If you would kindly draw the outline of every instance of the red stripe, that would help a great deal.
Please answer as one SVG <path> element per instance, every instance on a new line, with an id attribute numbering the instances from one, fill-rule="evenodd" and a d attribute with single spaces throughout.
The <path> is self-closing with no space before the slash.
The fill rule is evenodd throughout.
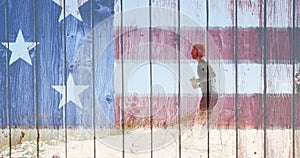
<path id="1" fill-rule="evenodd" d="M 292 94 L 268 94 L 266 100 L 266 124 L 268 128 L 274 128 L 278 127 L 287 128 L 291 127 Z M 262 128 L 264 124 L 264 99 L 262 94 L 255 94 L 251 95 L 238 95 L 238 123 L 239 127 L 245 127 Z M 167 125 L 175 124 L 178 114 L 177 112 L 178 100 L 177 96 L 172 96 L 168 97 L 153 97 L 153 126 L 161 126 L 165 121 Z M 235 95 L 227 95 L 223 97 L 219 97 L 219 103 L 218 105 L 221 110 L 211 122 L 216 126 L 235 127 Z M 180 105 L 181 107 L 181 114 L 185 114 L 189 116 L 195 115 L 198 108 L 200 97 L 194 96 L 182 96 Z M 150 98 L 146 96 L 136 97 L 125 97 L 125 106 L 132 107 L 128 109 L 134 110 L 131 105 L 141 105 L 140 109 L 141 111 L 149 109 L 149 102 Z M 125 125 L 129 125 L 132 120 L 137 120 L 132 125 L 149 125 L 149 119 L 144 119 L 138 116 L 134 119 L 133 118 L 133 112 L 129 112 L 125 109 Z M 120 96 L 115 96 L 115 123 L 120 126 L 120 111 L 121 101 Z M 295 125 L 300 127 L 300 116 L 298 116 L 300 109 L 300 97 L 295 97 Z"/>
<path id="2" fill-rule="evenodd" d="M 260 63 L 263 56 L 263 28 L 240 28 L 238 32 L 238 53 L 239 60 L 250 60 L 254 63 Z M 267 28 L 267 44 L 266 42 L 267 50 L 267 56 L 268 62 L 278 61 L 283 62 L 287 62 L 291 60 L 291 42 L 292 38 L 290 29 L 284 28 Z M 234 50 L 234 30 L 229 27 L 227 28 L 210 28 L 209 33 L 211 38 L 208 50 L 214 52 L 218 49 L 220 53 L 211 53 L 209 55 L 211 59 L 217 59 L 233 60 L 235 59 Z M 166 30 L 153 28 L 152 33 L 152 42 L 156 43 L 160 46 L 154 44 L 152 45 L 153 49 L 152 56 L 153 60 L 177 60 L 177 55 L 176 51 L 177 45 L 177 38 L 176 29 L 170 29 Z M 123 34 L 124 42 L 124 53 L 127 53 L 125 59 L 147 60 L 149 57 L 148 49 L 142 51 L 141 46 L 149 43 L 149 29 L 135 29 L 137 30 L 132 30 Z M 180 47 L 183 57 L 181 58 L 191 59 L 190 53 L 192 45 L 195 43 L 205 43 L 205 32 L 203 28 L 199 29 L 191 28 L 181 28 L 180 32 L 181 37 L 180 42 Z M 115 59 L 120 59 L 120 38 L 116 36 L 115 47 Z M 156 51 L 159 46 L 171 47 L 163 52 Z M 299 41 L 299 33 L 296 33 L 295 39 Z M 216 47 L 212 45 L 212 41 L 215 43 Z M 299 55 L 296 55 L 297 59 L 299 59 Z M 119 33 L 117 29 L 116 35 Z M 298 47 L 300 46 L 294 45 Z"/>

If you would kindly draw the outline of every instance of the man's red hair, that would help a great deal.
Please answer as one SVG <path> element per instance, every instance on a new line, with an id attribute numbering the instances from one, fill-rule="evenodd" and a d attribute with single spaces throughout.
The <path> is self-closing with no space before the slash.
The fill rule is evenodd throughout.
<path id="1" fill-rule="evenodd" d="M 194 46 L 193 44 L 193 49 L 196 49 L 197 50 L 197 54 L 193 54 L 192 52 L 192 55 L 193 59 L 198 59 L 196 58 L 200 59 L 205 56 L 206 53 L 205 50 L 206 52 L 205 47 L 203 44 L 195 44 Z"/>

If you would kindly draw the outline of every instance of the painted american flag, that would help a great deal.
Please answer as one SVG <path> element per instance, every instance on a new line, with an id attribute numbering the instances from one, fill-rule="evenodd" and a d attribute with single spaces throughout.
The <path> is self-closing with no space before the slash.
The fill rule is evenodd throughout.
<path id="1" fill-rule="evenodd" d="M 90 31 L 105 18 L 120 10 L 120 4 L 108 1 L 95 1 L 93 10 L 91 1 L 46 1 L 3 1 L 1 3 L 1 49 L 2 53 L 1 82 L 1 126 L 6 127 L 10 119 L 11 125 L 20 126 L 34 126 L 37 119 L 41 126 L 55 126 L 62 125 L 64 117 L 62 109 L 66 104 L 72 104 L 67 108 L 68 114 L 67 121 L 69 125 L 82 125 L 91 122 L 89 115 L 93 101 L 101 102 L 101 107 L 107 110 L 101 117 L 108 117 L 109 122 L 119 123 L 120 113 L 113 108 L 119 108 L 120 82 L 115 83 L 115 88 L 111 82 L 104 91 L 96 92 L 99 96 L 94 100 L 90 98 L 93 90 L 97 91 L 97 86 L 101 86 L 102 82 L 117 80 L 112 78 L 113 71 L 119 69 L 120 59 L 119 22 L 114 21 L 114 33 L 110 33 L 110 39 L 114 42 L 116 47 L 109 45 L 108 55 L 95 62 L 95 72 L 101 74 L 97 85 L 93 88 L 91 67 L 85 62 L 91 62 L 92 53 L 80 53 L 81 46 L 88 40 Z M 219 18 L 210 18 L 208 33 L 217 52 L 209 57 L 224 68 L 224 73 L 220 77 L 226 81 L 222 88 L 223 97 L 222 104 L 224 112 L 217 124 L 223 125 L 234 124 L 235 84 L 235 47 L 238 52 L 238 86 L 240 114 L 240 123 L 257 127 L 262 125 L 264 61 L 264 49 L 266 49 L 267 95 L 267 104 L 271 107 L 268 115 L 277 115 L 268 118 L 271 126 L 288 126 L 292 123 L 290 119 L 292 99 L 292 40 L 292 18 L 291 1 L 271 3 L 267 5 L 278 10 L 288 8 L 278 16 L 272 15 L 270 10 L 267 14 L 276 18 L 267 18 L 266 39 L 267 43 L 264 48 L 263 39 L 264 35 L 262 1 L 241 2 L 238 8 L 238 24 L 235 24 L 233 3 L 229 1 L 216 2 L 211 1 L 210 17 L 216 17 L 216 10 L 220 9 L 222 13 Z M 154 82 L 153 86 L 159 91 L 169 95 L 161 104 L 177 104 L 176 99 L 178 88 L 176 84 L 177 66 L 172 70 L 168 70 L 168 64 L 175 65 L 178 59 L 176 53 L 178 49 L 177 27 L 178 23 L 174 12 L 162 11 L 153 14 L 152 31 L 154 46 L 152 59 L 156 62 L 153 68 Z M 206 7 L 205 3 L 181 3 L 181 14 L 182 12 L 180 35 L 180 49 L 182 68 L 191 68 L 190 77 L 195 74 L 195 63 L 191 62 L 190 49 L 193 43 L 205 43 L 205 37 Z M 149 60 L 148 53 L 141 52 L 139 46 L 143 49 L 150 47 L 142 44 L 149 44 L 149 30 L 144 28 L 121 33 L 124 38 L 125 61 L 137 60 L 135 65 L 128 64 L 128 68 L 134 68 Z M 148 73 L 149 67 L 146 65 L 139 70 L 144 72 L 140 74 L 131 72 L 131 80 L 127 79 L 129 86 L 126 90 L 140 89 L 132 93 L 125 105 L 149 104 L 149 98 L 137 97 L 149 92 L 149 88 L 139 88 L 148 83 L 150 79 L 140 77 Z M 127 26 L 149 26 L 144 14 L 129 16 L 124 15 L 124 31 Z M 136 8 L 148 6 L 148 2 L 144 1 L 139 4 L 134 2 L 123 3 L 126 10 L 132 10 Z M 163 113 L 162 120 L 176 116 L 176 112 L 169 111 L 177 108 L 161 106 L 156 103 L 160 110 L 167 108 L 169 113 Z M 182 106 L 190 99 L 188 87 L 183 87 L 181 94 Z M 112 64 L 105 68 L 97 65 L 108 64 L 103 60 L 109 58 L 114 49 L 114 69 Z M 195 101 L 185 104 L 190 111 L 195 110 L 199 97 L 192 97 Z M 238 25 L 238 43 L 235 43 L 234 30 L 234 25 Z M 66 83 L 74 86 L 76 93 L 72 93 L 65 88 Z M 175 9 L 178 5 L 174 2 L 165 7 L 169 9 Z M 164 15 L 168 21 L 161 20 L 160 15 Z M 187 86 L 183 77 L 188 77 L 182 75 L 183 86 Z M 294 53 L 295 61 L 299 57 L 298 53 Z M 134 86 L 135 81 L 145 81 Z M 170 49 L 164 51 L 171 54 L 161 54 L 164 49 Z M 87 78 L 83 77 L 86 73 L 91 76 Z M 154 6 L 163 7 L 158 4 L 153 3 Z M 128 49 L 135 53 L 128 54 Z M 160 73 L 169 74 L 162 77 Z M 153 96 L 161 100 L 163 97 Z M 64 97 L 66 91 L 69 95 Z M 192 8 L 191 13 L 187 8 Z M 165 64 L 165 69 L 160 66 Z M 113 39 L 113 35 L 119 37 Z M 113 98 L 117 98 L 115 104 Z M 228 6 L 222 9 L 223 5 Z"/>
<path id="2" fill-rule="evenodd" d="M 234 128 L 237 124 L 241 127 L 260 129 L 266 127 L 272 129 L 292 129 L 299 124 L 299 102 L 293 94 L 293 74 L 298 71 L 300 57 L 297 43 L 299 39 L 298 23 L 299 2 L 290 0 L 277 1 L 273 0 L 220 0 L 202 1 L 198 0 L 178 1 L 151 1 L 154 7 L 150 16 L 148 13 L 149 1 L 140 0 L 124 1 L 100 0 L 83 0 L 79 1 L 67 0 L 0 0 L 0 58 L 1 62 L 0 73 L 0 127 L 14 126 L 19 127 L 32 127 L 37 125 L 41 127 L 73 126 L 92 126 L 94 121 L 98 127 L 120 125 L 122 115 L 121 105 L 125 106 L 125 123 L 137 126 L 149 124 L 150 108 L 152 108 L 153 126 L 175 125 L 180 105 L 182 115 L 194 113 L 199 103 L 201 92 L 191 89 L 188 80 L 196 75 L 196 64 L 190 57 L 191 46 L 196 43 L 208 43 L 208 59 L 217 71 L 219 76 L 218 85 L 220 96 L 216 120 L 212 122 L 214 126 Z M 121 8 L 125 11 L 122 24 L 120 20 Z M 177 18 L 180 14 L 180 24 Z M 149 64 L 152 59 L 152 68 Z"/>

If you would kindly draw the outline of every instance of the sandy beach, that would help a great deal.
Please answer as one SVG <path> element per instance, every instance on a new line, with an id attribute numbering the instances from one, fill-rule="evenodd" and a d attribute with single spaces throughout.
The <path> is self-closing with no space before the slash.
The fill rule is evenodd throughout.
<path id="1" fill-rule="evenodd" d="M 125 157 L 136 158 L 151 156 L 151 145 L 153 150 L 153 157 L 164 158 L 168 157 L 173 158 L 179 157 L 180 152 L 182 157 L 190 158 L 195 157 L 207 157 L 209 151 L 210 157 L 219 158 L 228 158 L 236 156 L 237 149 L 239 157 L 263 157 L 264 151 L 264 131 L 255 129 L 244 129 L 238 130 L 238 136 L 234 129 L 210 129 L 209 132 L 205 126 L 181 127 L 180 137 L 181 141 L 179 141 L 179 130 L 177 126 L 176 127 L 160 128 L 152 128 L 152 142 L 151 139 L 151 129 L 145 127 L 125 130 L 124 137 L 124 146 L 123 143 L 123 136 L 121 131 L 117 129 L 95 129 L 96 139 L 93 139 L 93 129 L 84 128 L 78 129 L 67 129 L 67 132 L 63 129 L 57 130 L 40 130 L 39 153 L 39 157 L 52 157 L 54 154 L 62 158 L 67 157 L 81 158 L 97 156 L 95 157 L 116 158 L 122 157 L 122 152 L 124 148 Z M 289 129 L 284 130 L 278 129 L 267 130 L 267 157 L 292 157 L 292 131 Z M 36 157 L 37 153 L 37 142 L 35 138 L 36 130 L 12 129 L 12 157 Z M 9 157 L 9 152 L 8 137 L 5 135 L 8 130 L 3 130 L 1 140 L 0 157 Z M 296 156 L 300 156 L 299 131 L 295 131 L 295 150 Z M 20 144 L 15 144 L 20 131 L 24 132 L 25 136 Z M 238 147 L 236 147 L 236 135 L 238 138 Z M 68 134 L 65 138 L 65 132 Z"/>

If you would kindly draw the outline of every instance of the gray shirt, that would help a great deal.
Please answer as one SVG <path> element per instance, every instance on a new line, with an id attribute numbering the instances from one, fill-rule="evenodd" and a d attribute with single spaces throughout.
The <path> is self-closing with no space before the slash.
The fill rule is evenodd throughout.
<path id="1" fill-rule="evenodd" d="M 209 93 L 216 93 L 216 78 L 215 80 L 216 75 L 213 69 L 208 65 L 206 61 L 202 60 L 201 59 L 198 63 L 197 71 L 198 73 L 199 78 L 197 79 L 203 95 L 206 95 L 208 90 L 209 90 Z M 207 90 L 207 85 L 208 87 L 208 89 Z M 208 67 L 208 72 L 207 70 Z"/>

